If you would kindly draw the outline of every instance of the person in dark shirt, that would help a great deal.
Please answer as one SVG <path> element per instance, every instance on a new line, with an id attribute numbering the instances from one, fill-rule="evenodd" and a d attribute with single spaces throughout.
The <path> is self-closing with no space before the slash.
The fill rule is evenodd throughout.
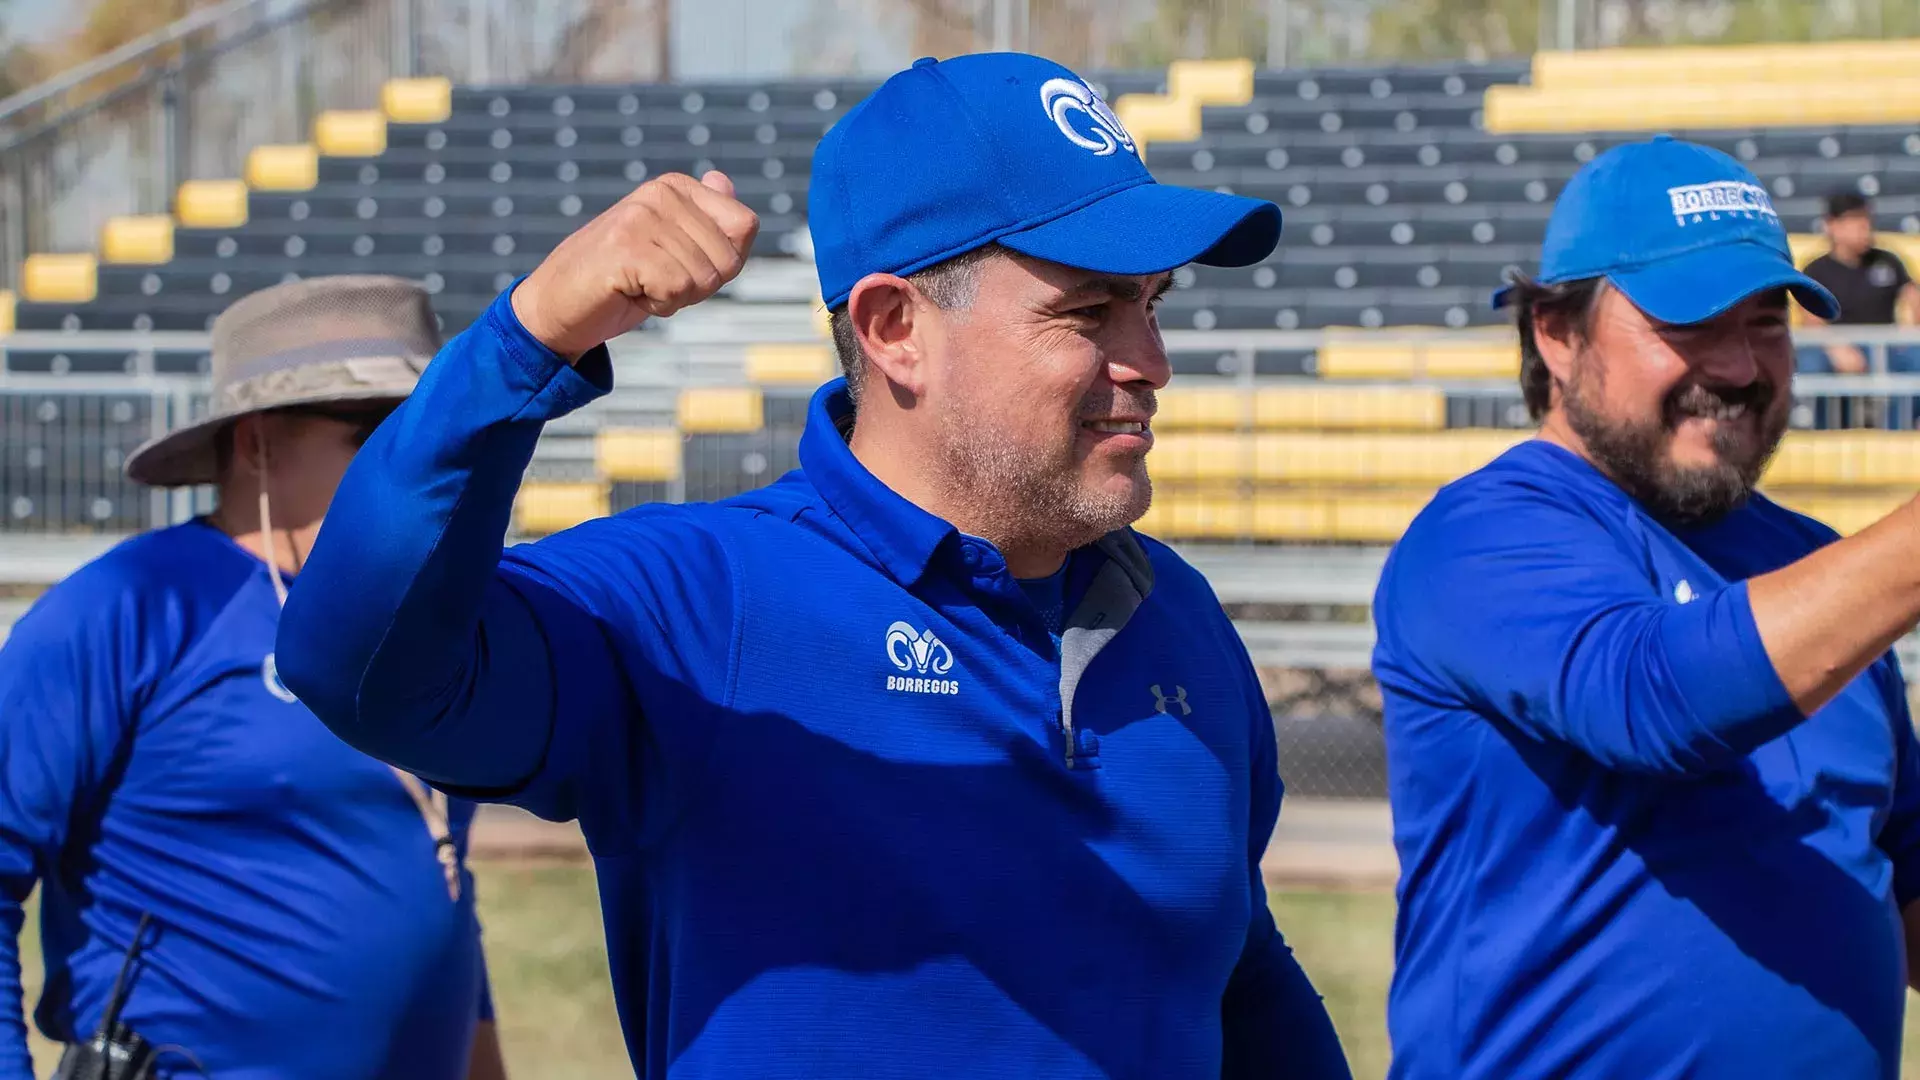
<path id="1" fill-rule="evenodd" d="M 1850 192 L 1829 197 L 1824 225 L 1831 246 L 1829 252 L 1812 260 L 1803 271 L 1826 288 L 1840 301 L 1839 315 L 1830 322 L 1837 325 L 1878 326 L 1920 323 L 1920 291 L 1900 257 L 1875 245 L 1871 205 L 1865 197 Z M 1838 344 L 1802 351 L 1799 368 L 1803 371 L 1864 373 L 1871 367 L 1868 351 L 1856 345 Z M 1920 372 L 1920 347 L 1896 346 L 1888 349 L 1887 370 L 1895 372 Z M 1812 326 L 1825 325 L 1829 322 L 1809 313 L 1805 321 Z"/>

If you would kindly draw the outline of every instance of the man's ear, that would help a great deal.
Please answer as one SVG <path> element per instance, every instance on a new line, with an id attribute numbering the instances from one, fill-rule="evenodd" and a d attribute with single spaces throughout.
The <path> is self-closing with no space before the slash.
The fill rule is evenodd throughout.
<path id="1" fill-rule="evenodd" d="M 244 416 L 234 421 L 227 436 L 230 442 L 229 468 L 234 475 L 253 477 L 259 475 L 264 418 L 257 413 Z"/>
<path id="2" fill-rule="evenodd" d="M 1577 317 L 1566 312 L 1545 312 L 1537 310 L 1531 312 L 1535 344 L 1555 384 L 1564 384 L 1572 379 L 1574 360 L 1581 346 L 1581 335 Z"/>
<path id="3" fill-rule="evenodd" d="M 911 282 L 892 274 L 872 274 L 860 280 L 849 295 L 846 314 L 865 357 L 876 373 L 898 388 L 918 397 L 926 387 L 924 336 L 929 328 L 925 316 L 932 306 Z"/>

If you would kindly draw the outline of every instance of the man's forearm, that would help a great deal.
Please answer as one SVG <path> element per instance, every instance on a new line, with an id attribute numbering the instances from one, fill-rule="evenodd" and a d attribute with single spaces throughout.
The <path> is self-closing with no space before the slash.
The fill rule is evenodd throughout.
<path id="1" fill-rule="evenodd" d="M 1351 1080 L 1351 1071 L 1323 1000 L 1281 937 L 1275 932 L 1263 948 L 1243 956 L 1223 1001 L 1222 1019 L 1224 1040 L 1223 1080 Z"/>
<path id="2" fill-rule="evenodd" d="M 1807 715 L 1828 701 L 1920 621 L 1920 506 L 1910 500 L 1885 518 L 1857 534 L 1835 542 L 1779 570 L 1753 578 L 1747 585 L 1754 621 L 1776 673 L 1797 706 Z"/>
<path id="3" fill-rule="evenodd" d="M 494 1020 L 482 1020 L 476 1023 L 466 1080 L 506 1080 L 507 1073 L 496 1024 Z"/>
<path id="4" fill-rule="evenodd" d="M 540 762 L 551 726 L 551 674 L 541 619 L 532 602 L 500 581 L 498 565 L 515 495 L 544 420 L 569 411 L 602 390 L 548 352 L 518 325 L 504 297 L 436 357 L 413 394 L 358 454 L 334 497 L 318 539 L 291 592 L 280 625 L 275 660 L 283 681 L 331 728 L 351 745 L 437 781 L 473 787 L 506 787 L 526 778 Z M 595 373 L 606 378 L 604 350 Z"/>

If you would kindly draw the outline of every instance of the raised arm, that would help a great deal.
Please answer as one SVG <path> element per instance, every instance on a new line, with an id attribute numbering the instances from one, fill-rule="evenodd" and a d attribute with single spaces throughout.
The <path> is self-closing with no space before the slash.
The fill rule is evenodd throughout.
<path id="1" fill-rule="evenodd" d="M 1834 542 L 1783 568 L 1728 587 L 1703 590 L 1687 604 L 1662 595 L 1616 549 L 1602 526 L 1544 492 L 1443 493 L 1394 554 L 1374 605 L 1383 643 L 1375 665 L 1383 682 L 1416 693 L 1440 685 L 1541 740 L 1569 743 L 1605 764 L 1627 770 L 1686 775 L 1721 768 L 1787 731 L 1825 703 L 1920 620 L 1920 509 L 1910 503 L 1855 536 Z"/>
<path id="2" fill-rule="evenodd" d="M 543 425 L 607 391 L 612 376 L 603 343 L 655 315 L 666 315 L 710 296 L 740 271 L 758 225 L 724 176 L 713 172 L 702 182 L 671 174 L 649 182 L 577 232 L 436 357 L 413 394 L 361 450 L 344 478 L 282 615 L 276 653 L 281 678 L 330 728 L 352 745 L 437 783 L 481 791 L 514 791 L 543 768 L 558 716 L 572 708 L 603 707 L 629 693 L 608 639 L 573 581 L 562 580 L 527 562 L 502 565 L 502 551 L 514 497 Z M 549 816 L 572 816 L 564 800 L 532 807 Z"/>

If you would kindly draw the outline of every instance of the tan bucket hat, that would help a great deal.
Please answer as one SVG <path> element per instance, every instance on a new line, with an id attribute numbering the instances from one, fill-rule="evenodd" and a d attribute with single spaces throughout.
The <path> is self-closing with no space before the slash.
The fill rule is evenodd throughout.
<path id="1" fill-rule="evenodd" d="M 131 480 L 164 488 L 216 481 L 216 436 L 224 426 L 247 414 L 291 406 L 377 404 L 405 399 L 442 342 L 427 292 L 407 279 L 378 275 L 342 275 L 311 278 L 271 287 L 242 297 L 218 316 L 211 329 L 212 402 L 208 416 L 144 444 L 127 457 L 124 470 Z"/>

